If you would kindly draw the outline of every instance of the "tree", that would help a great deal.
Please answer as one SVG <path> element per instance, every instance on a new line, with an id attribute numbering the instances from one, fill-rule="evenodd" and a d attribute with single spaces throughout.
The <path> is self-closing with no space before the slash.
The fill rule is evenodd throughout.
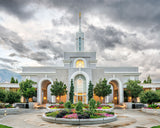
<path id="1" fill-rule="evenodd" d="M 142 103 L 146 103 L 150 104 L 160 101 L 160 98 L 156 92 L 156 91 L 149 90 L 149 91 L 144 92 L 140 94 L 140 100 Z"/>
<path id="2" fill-rule="evenodd" d="M 15 81 L 14 77 L 11 77 L 11 79 L 10 83 L 15 83 Z"/>
<path id="3" fill-rule="evenodd" d="M 5 90 L 0 88 L 0 100 L 1 102 L 5 102 L 6 97 L 6 93 Z"/>
<path id="4" fill-rule="evenodd" d="M 103 97 L 103 101 L 104 103 L 105 96 L 106 96 L 110 94 L 111 94 L 112 90 L 111 89 L 111 85 L 107 85 L 107 81 L 104 77 L 104 80 L 101 80 L 100 78 L 99 83 L 97 83 L 94 89 L 94 90 L 95 96 L 96 94 L 99 98 L 102 97 Z"/>
<path id="5" fill-rule="evenodd" d="M 152 78 L 151 80 L 150 74 L 147 78 L 147 80 L 144 80 L 143 83 L 146 84 L 152 83 Z"/>
<path id="6" fill-rule="evenodd" d="M 16 79 L 15 83 L 18 83 L 18 79 Z"/>
<path id="7" fill-rule="evenodd" d="M 71 103 L 73 103 L 74 93 L 74 89 L 73 80 L 71 78 L 71 84 L 70 88 L 69 99 Z"/>
<path id="8" fill-rule="evenodd" d="M 152 78 L 151 80 L 150 74 L 147 78 L 147 83 L 152 83 Z"/>
<path id="9" fill-rule="evenodd" d="M 16 102 L 19 102 L 20 100 L 20 93 L 11 91 L 7 91 L 6 94 L 6 102 L 12 104 Z"/>
<path id="10" fill-rule="evenodd" d="M 128 80 L 127 84 L 126 82 L 127 87 L 126 90 L 128 95 L 132 97 L 132 101 L 135 102 L 136 102 L 136 99 L 143 90 L 143 87 L 137 84 L 139 84 L 139 81 L 135 80 Z"/>
<path id="11" fill-rule="evenodd" d="M 62 81 L 59 81 L 56 79 L 57 80 L 53 82 L 53 85 L 51 85 L 51 90 L 50 88 L 51 92 L 51 95 L 54 95 L 57 96 L 55 97 L 60 96 L 60 102 L 61 100 L 61 96 L 65 95 L 67 92 L 66 88 L 67 89 L 66 83 L 65 85 Z"/>
<path id="12" fill-rule="evenodd" d="M 88 101 L 91 101 L 89 100 L 93 98 L 93 86 L 94 86 L 90 80 L 89 84 L 88 93 Z"/>
<path id="13" fill-rule="evenodd" d="M 28 104 L 28 99 L 34 97 L 32 96 L 36 96 L 36 90 L 33 86 L 32 88 L 32 84 L 36 83 L 35 82 L 31 80 L 26 79 L 26 81 L 23 81 L 19 83 L 21 95 L 25 98 L 26 98 Z"/>

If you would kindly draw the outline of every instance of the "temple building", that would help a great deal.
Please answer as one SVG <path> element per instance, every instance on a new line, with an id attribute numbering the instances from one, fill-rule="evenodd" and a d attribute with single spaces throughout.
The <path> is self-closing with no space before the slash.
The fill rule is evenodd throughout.
<path id="1" fill-rule="evenodd" d="M 20 73 L 22 77 L 23 80 L 28 79 L 30 79 L 38 83 L 33 86 L 37 88 L 37 100 L 40 104 L 50 102 L 56 102 L 57 99 L 58 101 L 58 97 L 52 96 L 50 90 L 51 86 L 56 79 L 59 81 L 63 81 L 67 86 L 68 93 L 64 96 L 62 96 L 62 101 L 66 101 L 69 100 L 69 93 L 70 89 L 71 79 L 73 79 L 74 87 L 74 103 L 76 103 L 80 100 L 84 103 L 88 103 L 88 92 L 89 80 L 90 82 L 91 80 L 94 85 L 101 79 L 107 78 L 106 79 L 109 85 L 110 83 L 111 85 L 112 93 L 108 96 L 105 98 L 105 102 L 112 102 L 116 104 L 119 104 L 124 102 L 124 89 L 126 88 L 125 84 L 129 79 L 132 80 L 139 80 L 139 77 L 141 73 L 139 72 L 138 67 L 97 67 L 96 63 L 97 65 L 98 58 L 96 58 L 96 52 L 89 52 L 85 51 L 84 44 L 85 43 L 84 34 L 81 29 L 81 14 L 79 14 L 79 30 L 76 34 L 76 41 L 75 46 L 76 51 L 66 52 L 64 52 L 64 61 L 63 59 L 64 66 L 56 67 L 56 66 L 26 67 L 22 67 L 22 72 Z M 149 89 L 160 89 L 160 84 L 141 84 L 144 88 Z M 0 87 L 9 88 L 19 88 L 18 84 L 8 84 L 8 87 L 4 84 L 0 84 Z M 100 99 L 98 97 L 94 95 L 94 99 L 96 100 Z"/>

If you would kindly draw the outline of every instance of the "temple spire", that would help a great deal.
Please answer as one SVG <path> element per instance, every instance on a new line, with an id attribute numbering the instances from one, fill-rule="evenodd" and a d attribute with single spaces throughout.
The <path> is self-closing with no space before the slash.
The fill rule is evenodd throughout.
<path id="1" fill-rule="evenodd" d="M 84 34 L 81 30 L 81 12 L 79 12 L 79 30 L 76 34 L 76 51 L 79 52 L 84 52 Z"/>
<path id="2" fill-rule="evenodd" d="M 81 12 L 79 12 L 79 32 L 81 32 Z"/>

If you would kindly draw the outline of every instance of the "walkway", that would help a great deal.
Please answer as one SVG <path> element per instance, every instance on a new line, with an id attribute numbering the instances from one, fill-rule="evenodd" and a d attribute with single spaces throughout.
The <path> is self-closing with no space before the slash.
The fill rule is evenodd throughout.
<path id="1" fill-rule="evenodd" d="M 45 109 L 41 109 L 41 110 L 22 111 L 21 114 L 15 115 L 8 115 L 5 117 L 0 117 L 0 123 L 10 126 L 11 126 L 14 128 L 49 128 L 53 127 L 58 128 L 64 128 L 62 127 L 69 128 L 91 128 L 95 127 L 112 128 L 134 128 L 139 127 L 144 128 L 148 128 L 152 126 L 158 125 L 160 124 L 160 120 L 159 115 L 152 115 L 141 112 L 138 110 L 130 110 L 116 109 L 115 112 L 116 112 L 118 116 L 118 120 L 114 122 L 106 124 L 102 124 L 90 126 L 75 126 L 59 124 L 49 123 L 42 120 L 41 117 L 42 113 L 45 112 Z"/>

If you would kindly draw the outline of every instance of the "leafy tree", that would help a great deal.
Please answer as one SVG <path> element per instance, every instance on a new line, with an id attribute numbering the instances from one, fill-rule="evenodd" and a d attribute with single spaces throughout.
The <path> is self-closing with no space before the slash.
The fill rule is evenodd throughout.
<path id="1" fill-rule="evenodd" d="M 155 91 L 149 90 L 150 91 L 142 92 L 140 95 L 140 100 L 142 103 L 146 103 L 150 104 L 160 101 L 160 97 L 158 95 Z"/>
<path id="2" fill-rule="evenodd" d="M 71 78 L 71 84 L 70 88 L 69 99 L 71 103 L 73 103 L 74 95 L 74 89 L 73 80 Z"/>
<path id="3" fill-rule="evenodd" d="M 66 83 L 65 85 L 62 81 L 59 81 L 56 79 L 57 80 L 53 82 L 53 85 L 51 85 L 51 90 L 50 88 L 51 92 L 51 95 L 54 95 L 57 96 L 55 97 L 60 96 L 60 102 L 61 100 L 61 96 L 65 95 L 67 92 L 66 88 L 67 89 Z"/>
<path id="4" fill-rule="evenodd" d="M 89 84 L 88 93 L 88 100 L 89 102 L 92 97 L 93 99 L 93 86 L 94 86 L 90 80 Z"/>
<path id="5" fill-rule="evenodd" d="M 25 98 L 26 98 L 28 104 L 28 99 L 34 97 L 32 96 L 36 96 L 36 90 L 33 86 L 32 88 L 32 84 L 36 83 L 35 82 L 31 80 L 26 79 L 26 81 L 23 81 L 19 83 L 21 95 Z"/>
<path id="6" fill-rule="evenodd" d="M 145 84 L 148 82 L 145 80 L 142 82 Z"/>
<path id="7" fill-rule="evenodd" d="M 11 91 L 6 91 L 6 102 L 12 104 L 16 102 L 19 102 L 20 100 L 20 93 Z"/>
<path id="8" fill-rule="evenodd" d="M 111 94 L 112 90 L 111 89 L 111 85 L 107 85 L 107 81 L 104 77 L 104 80 L 101 80 L 100 78 L 99 83 L 97 83 L 94 89 L 94 90 L 95 96 L 96 94 L 99 98 L 102 97 L 103 97 L 103 101 L 104 103 L 105 96 L 106 96 L 110 94 Z"/>
<path id="9" fill-rule="evenodd" d="M 127 84 L 126 82 L 127 87 L 126 90 L 128 95 L 132 97 L 132 101 L 135 102 L 136 102 L 136 99 L 143 90 L 143 87 L 137 84 L 140 82 L 136 80 L 128 80 Z"/>
<path id="10" fill-rule="evenodd" d="M 18 83 L 18 79 L 16 79 L 15 83 Z"/>
<path id="11" fill-rule="evenodd" d="M 5 90 L 0 88 L 0 100 L 1 102 L 5 102 L 6 97 L 6 93 Z"/>
<path id="12" fill-rule="evenodd" d="M 15 81 L 14 77 L 11 77 L 11 79 L 10 83 L 15 83 Z"/>

